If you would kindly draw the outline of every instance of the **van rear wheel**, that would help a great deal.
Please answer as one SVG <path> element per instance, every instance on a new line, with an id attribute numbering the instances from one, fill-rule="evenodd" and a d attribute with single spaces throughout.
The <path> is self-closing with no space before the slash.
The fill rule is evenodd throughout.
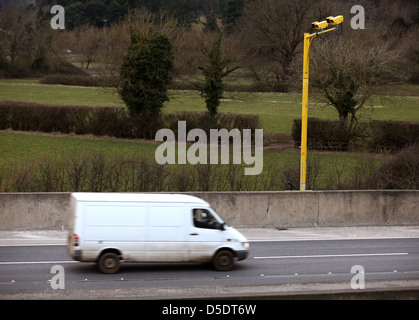
<path id="1" fill-rule="evenodd" d="M 114 253 L 109 252 L 102 255 L 99 259 L 97 263 L 97 265 L 99 269 L 102 273 L 109 274 L 117 273 L 119 270 L 121 266 L 120 260 L 118 255 Z"/>
<path id="2" fill-rule="evenodd" d="M 229 271 L 233 269 L 235 261 L 235 257 L 233 253 L 229 250 L 222 250 L 218 252 L 217 252 L 215 256 L 214 255 L 213 264 L 214 268 L 219 271 Z"/>

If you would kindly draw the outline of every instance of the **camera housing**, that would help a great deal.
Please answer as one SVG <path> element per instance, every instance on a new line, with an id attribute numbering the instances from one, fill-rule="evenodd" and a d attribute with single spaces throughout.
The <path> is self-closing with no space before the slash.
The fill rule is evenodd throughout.
<path id="1" fill-rule="evenodd" d="M 326 20 L 319 22 L 317 21 L 312 23 L 312 27 L 317 30 L 326 29 L 324 28 L 328 27 L 328 25 L 329 24 Z"/>
<path id="2" fill-rule="evenodd" d="M 344 17 L 342 15 L 333 17 L 331 16 L 326 18 L 327 23 L 331 25 L 336 25 L 340 24 L 344 21 Z"/>

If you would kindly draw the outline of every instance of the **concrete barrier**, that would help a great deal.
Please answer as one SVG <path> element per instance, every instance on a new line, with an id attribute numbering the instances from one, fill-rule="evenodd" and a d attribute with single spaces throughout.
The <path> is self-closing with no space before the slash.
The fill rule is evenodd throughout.
<path id="1" fill-rule="evenodd" d="M 419 225 L 419 191 L 400 191 L 388 190 L 371 191 L 326 191 L 286 192 L 224 192 L 190 193 L 209 202 L 214 209 L 227 221 L 233 225 L 239 227 L 311 227 L 318 226 L 328 227 L 339 226 L 343 227 L 358 226 L 414 225 Z"/>
<path id="2" fill-rule="evenodd" d="M 69 205 L 70 193 L 0 193 L 0 230 L 17 229 L 57 229 L 66 228 L 68 223 L 68 218 L 70 214 Z"/>
<path id="3" fill-rule="evenodd" d="M 381 190 L 377 191 L 341 191 L 273 192 L 201 192 L 187 193 L 201 198 L 209 202 L 214 209 L 229 223 L 236 227 L 276 227 L 280 228 L 297 227 L 367 226 L 408 225 L 419 225 L 419 191 L 403 190 Z M 68 218 L 70 214 L 69 205 L 70 193 L 0 193 L 0 229 L 4 230 L 29 229 L 56 229 L 67 228 Z"/>

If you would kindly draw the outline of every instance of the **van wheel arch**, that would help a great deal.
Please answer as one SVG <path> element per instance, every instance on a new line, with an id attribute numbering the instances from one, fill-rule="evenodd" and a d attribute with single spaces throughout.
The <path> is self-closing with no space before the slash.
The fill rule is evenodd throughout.
<path id="1" fill-rule="evenodd" d="M 97 261 L 101 258 L 100 257 L 107 253 L 113 253 L 119 256 L 121 261 L 122 259 L 123 261 L 123 257 L 121 252 L 117 249 L 111 248 L 107 248 L 109 249 L 104 249 L 99 255 Z"/>

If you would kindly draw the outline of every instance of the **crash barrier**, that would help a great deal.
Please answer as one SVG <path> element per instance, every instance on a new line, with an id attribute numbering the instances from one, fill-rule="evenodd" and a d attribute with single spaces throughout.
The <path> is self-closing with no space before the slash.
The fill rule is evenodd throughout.
<path id="1" fill-rule="evenodd" d="M 419 225 L 419 191 L 411 190 L 370 190 L 366 191 L 316 191 L 298 192 L 294 191 L 274 192 L 200 192 L 186 193 L 204 199 L 213 207 L 226 222 L 236 227 L 275 228 L 302 227 L 331 227 L 335 226 L 346 227 L 356 226 Z M 70 212 L 70 193 L 0 193 L 0 230 L 37 229 L 42 230 L 67 229 Z"/>

